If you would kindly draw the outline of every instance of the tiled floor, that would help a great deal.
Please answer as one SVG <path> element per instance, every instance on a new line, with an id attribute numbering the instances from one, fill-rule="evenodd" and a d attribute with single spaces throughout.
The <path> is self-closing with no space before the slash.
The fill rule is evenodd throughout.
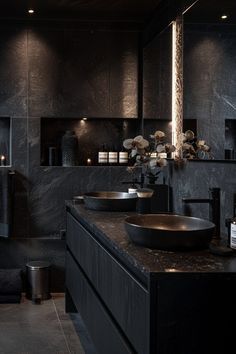
<path id="1" fill-rule="evenodd" d="M 54 294 L 50 300 L 45 300 L 39 305 L 34 304 L 23 296 L 20 304 L 0 304 L 0 354 L 81 354 L 96 354 L 93 346 L 81 319 L 78 314 L 66 314 L 64 308 L 65 299 L 63 294 Z"/>

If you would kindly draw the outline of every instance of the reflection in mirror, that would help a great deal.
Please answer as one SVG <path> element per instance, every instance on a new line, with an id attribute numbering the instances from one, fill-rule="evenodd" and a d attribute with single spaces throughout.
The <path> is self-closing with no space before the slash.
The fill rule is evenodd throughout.
<path id="1" fill-rule="evenodd" d="M 144 119 L 160 119 L 171 120 L 171 99 L 172 65 L 172 29 L 170 25 L 153 39 L 143 50 L 143 115 Z"/>
<path id="2" fill-rule="evenodd" d="M 184 50 L 183 54 L 184 68 L 184 119 L 195 119 L 197 122 L 197 134 L 198 138 L 203 139 L 210 145 L 212 154 L 214 159 L 236 159 L 236 60 L 236 26 L 235 22 L 236 14 L 236 0 L 212 1 L 199 0 L 189 11 L 184 14 Z"/>
<path id="3" fill-rule="evenodd" d="M 172 26 L 170 25 L 151 40 L 143 50 L 143 118 L 144 136 L 148 137 L 149 135 L 154 133 L 157 130 L 161 130 L 166 133 L 168 142 L 171 142 L 172 135 L 171 112 L 171 104 L 172 96 L 171 98 L 172 84 Z"/>

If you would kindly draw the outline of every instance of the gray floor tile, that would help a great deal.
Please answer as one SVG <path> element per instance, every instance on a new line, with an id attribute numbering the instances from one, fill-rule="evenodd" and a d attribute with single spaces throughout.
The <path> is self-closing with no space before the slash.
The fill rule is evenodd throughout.
<path id="1" fill-rule="evenodd" d="M 69 349 L 72 354 L 83 354 L 85 353 L 81 344 L 80 339 L 77 333 L 74 325 L 71 319 L 70 314 L 66 313 L 65 312 L 65 297 L 59 296 L 54 296 L 53 299 L 55 306 L 63 331 L 64 332 L 67 343 Z"/>
<path id="2" fill-rule="evenodd" d="M 36 323 L 44 321 L 49 321 L 58 320 L 57 315 L 55 311 L 54 305 L 52 300 L 47 300 L 43 301 L 41 305 L 37 305 L 33 304 L 30 300 L 28 300 L 23 297 L 20 304 L 0 304 L 0 322 L 14 322 L 16 321 L 21 322 L 25 322 L 29 323 L 36 322 Z"/>
<path id="3" fill-rule="evenodd" d="M 64 294 L 53 294 L 52 299 L 43 301 L 40 305 L 34 304 L 23 296 L 20 304 L 0 304 L 0 354 L 96 354 L 95 350 L 85 327 L 84 326 L 80 316 L 76 314 L 74 315 L 65 313 L 65 301 Z"/>
<path id="4" fill-rule="evenodd" d="M 38 325 L 34 325 L 27 323 L 24 324 L 20 323 L 0 323 L 0 346 L 2 353 L 6 354 L 21 353 L 28 353 L 32 354 L 43 353 L 47 354 L 51 353 L 60 354 L 69 353 L 66 341 L 59 324 L 57 321 L 51 321 L 47 326 L 43 323 L 38 323 Z"/>
<path id="5" fill-rule="evenodd" d="M 58 316 L 60 320 L 70 320 L 70 318 L 69 314 L 65 312 L 65 297 L 61 295 L 53 295 L 53 300 Z"/>

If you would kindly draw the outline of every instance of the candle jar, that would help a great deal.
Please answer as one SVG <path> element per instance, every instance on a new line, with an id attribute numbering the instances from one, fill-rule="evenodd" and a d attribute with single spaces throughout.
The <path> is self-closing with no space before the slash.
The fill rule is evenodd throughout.
<path id="1" fill-rule="evenodd" d="M 3 155 L 1 155 L 0 160 L 0 164 L 1 166 L 5 166 L 6 164 L 6 157 Z"/>

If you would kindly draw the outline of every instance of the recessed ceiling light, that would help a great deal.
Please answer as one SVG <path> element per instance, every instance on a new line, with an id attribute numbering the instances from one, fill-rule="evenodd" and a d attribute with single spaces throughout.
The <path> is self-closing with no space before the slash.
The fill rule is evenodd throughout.
<path id="1" fill-rule="evenodd" d="M 87 120 L 87 117 L 83 117 L 82 120 L 85 121 Z"/>
<path id="2" fill-rule="evenodd" d="M 221 16 L 222 21 L 223 20 L 224 20 L 228 18 L 228 16 L 224 14 Z"/>
<path id="3" fill-rule="evenodd" d="M 33 9 L 29 9 L 28 12 L 29 14 L 33 14 L 34 12 L 34 10 Z"/>

